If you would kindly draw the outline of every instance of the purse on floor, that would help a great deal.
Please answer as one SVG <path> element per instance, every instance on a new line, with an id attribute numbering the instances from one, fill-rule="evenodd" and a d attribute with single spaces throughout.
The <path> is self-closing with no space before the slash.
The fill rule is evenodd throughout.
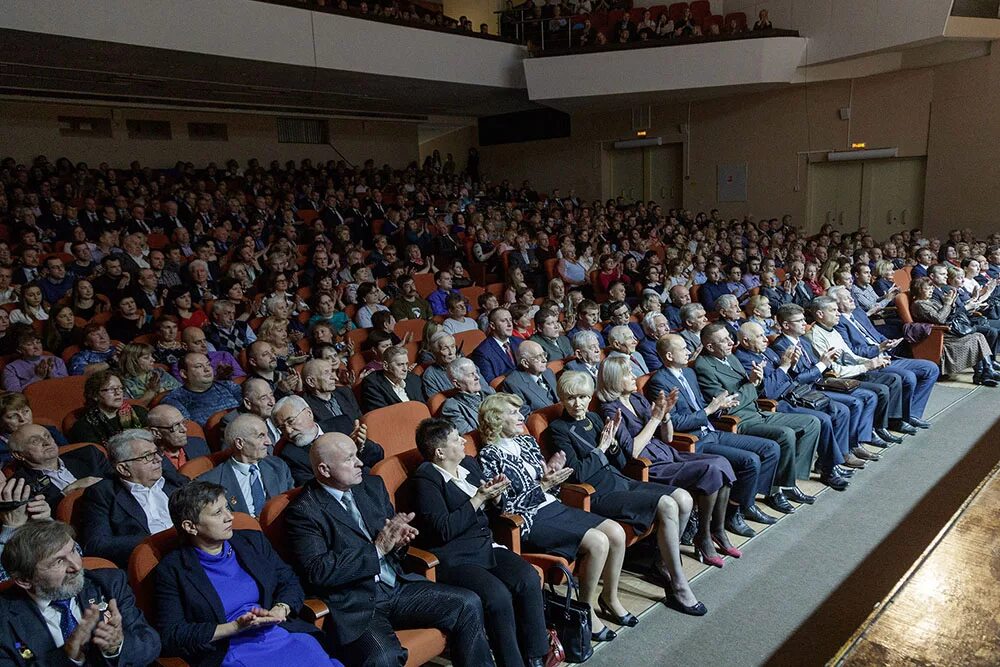
<path id="1" fill-rule="evenodd" d="M 592 631 L 589 604 L 579 600 L 579 586 L 572 574 L 564 565 L 557 564 L 567 579 L 567 590 L 565 595 L 558 594 L 550 582 L 543 592 L 544 611 L 547 627 L 554 629 L 564 650 L 565 662 L 580 663 L 589 659 L 593 654 L 591 639 Z"/>

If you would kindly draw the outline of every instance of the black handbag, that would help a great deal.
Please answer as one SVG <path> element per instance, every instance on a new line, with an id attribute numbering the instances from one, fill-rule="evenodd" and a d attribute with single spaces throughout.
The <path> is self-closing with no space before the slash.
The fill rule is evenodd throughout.
<path id="1" fill-rule="evenodd" d="M 567 580 L 567 590 L 564 596 L 556 592 L 551 582 L 543 592 L 544 612 L 547 626 L 555 630 L 565 652 L 565 661 L 573 663 L 583 663 L 593 655 L 590 613 L 590 605 L 579 600 L 579 586 L 572 574 L 565 566 L 558 564 L 554 566 L 562 570 Z"/>
<path id="2" fill-rule="evenodd" d="M 860 381 L 848 378 L 823 377 L 815 383 L 816 388 L 826 391 L 831 391 L 850 394 L 861 385 Z"/>
<path id="3" fill-rule="evenodd" d="M 786 401 L 795 407 L 819 411 L 823 411 L 830 405 L 830 399 L 820 391 L 816 391 L 809 385 L 796 384 L 784 397 Z"/>
<path id="4" fill-rule="evenodd" d="M 950 333 L 959 337 L 971 334 L 976 331 L 975 327 L 967 311 L 963 308 L 957 307 L 955 310 L 949 323 L 950 327 Z"/>

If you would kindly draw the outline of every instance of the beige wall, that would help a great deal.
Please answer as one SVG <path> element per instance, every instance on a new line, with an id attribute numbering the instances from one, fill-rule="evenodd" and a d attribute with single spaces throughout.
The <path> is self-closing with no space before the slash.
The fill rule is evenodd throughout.
<path id="1" fill-rule="evenodd" d="M 421 165 L 426 157 L 433 154 L 433 150 L 438 150 L 444 160 L 448 153 L 452 154 L 458 169 L 464 169 L 466 162 L 469 148 L 478 146 L 478 125 L 470 125 L 453 131 L 423 142 L 419 146 L 419 158 Z"/>
<path id="2" fill-rule="evenodd" d="M 64 155 L 74 161 L 84 160 L 92 164 L 104 162 L 114 165 L 126 165 L 134 159 L 153 167 L 170 167 L 178 160 L 192 161 L 197 165 L 234 158 L 244 164 L 249 157 L 256 157 L 262 161 L 310 158 L 316 160 L 341 159 L 330 146 L 277 143 L 276 116 L 248 114 L 209 113 L 13 102 L 0 102 L 0 116 L 3 120 L 3 153 L 25 162 L 35 155 L 46 154 L 51 160 Z M 386 162 L 399 168 L 418 158 L 417 124 L 330 119 L 330 142 L 350 161 L 359 164 L 372 157 L 380 165 Z M 91 139 L 59 136 L 58 116 L 112 117 L 112 139 Z M 128 138 L 125 119 L 170 120 L 173 138 L 169 141 L 133 140 Z M 187 122 L 227 123 L 228 142 L 188 140 Z"/>

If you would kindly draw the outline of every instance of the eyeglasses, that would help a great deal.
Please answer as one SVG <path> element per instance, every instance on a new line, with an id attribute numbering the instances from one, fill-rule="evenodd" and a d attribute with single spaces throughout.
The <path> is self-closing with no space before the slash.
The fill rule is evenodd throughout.
<path id="1" fill-rule="evenodd" d="M 182 432 L 186 432 L 186 425 L 184 420 L 175 423 L 167 426 L 151 426 L 151 428 L 166 431 L 176 432 L 178 433 Z"/>
<path id="2" fill-rule="evenodd" d="M 106 394 L 110 394 L 121 393 L 125 390 L 122 385 L 107 387 L 98 391 L 99 393 Z"/>
<path id="3" fill-rule="evenodd" d="M 277 424 L 280 428 L 284 429 L 290 427 L 309 407 L 305 407 L 298 412 L 294 415 L 282 421 Z"/>
<path id="4" fill-rule="evenodd" d="M 118 463 L 129 463 L 135 461 L 140 461 L 147 464 L 152 463 L 158 459 L 160 455 L 158 450 L 153 450 L 142 455 L 121 461 Z"/>

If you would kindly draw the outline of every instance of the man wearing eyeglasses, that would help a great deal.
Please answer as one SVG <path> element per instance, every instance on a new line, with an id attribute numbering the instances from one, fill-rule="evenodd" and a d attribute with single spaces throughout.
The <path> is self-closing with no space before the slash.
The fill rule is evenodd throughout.
<path id="1" fill-rule="evenodd" d="M 111 468 L 100 450 L 93 446 L 81 447 L 60 455 L 58 446 L 48 429 L 38 424 L 25 424 L 17 429 L 10 437 L 8 445 L 15 462 L 12 477 L 23 479 L 34 489 L 44 496 L 53 512 L 66 493 L 79 489 L 84 489 L 112 475 Z"/>
<path id="2" fill-rule="evenodd" d="M 160 404 L 149 411 L 147 418 L 149 430 L 154 435 L 154 443 L 159 449 L 163 458 L 164 476 L 169 477 L 177 475 L 182 466 L 194 458 L 210 455 L 209 449 L 206 441 L 200 437 L 187 435 L 187 421 L 176 407 L 170 405 Z"/>
<path id="3" fill-rule="evenodd" d="M 80 515 L 81 541 L 85 554 L 106 558 L 121 568 L 126 568 L 130 554 L 141 541 L 150 535 L 173 527 L 168 509 L 168 497 L 187 480 L 168 478 L 163 476 L 162 457 L 151 432 L 143 429 L 128 429 L 114 436 L 107 442 L 107 451 L 114 469 L 115 478 L 102 480 L 85 491 L 81 499 Z"/>

